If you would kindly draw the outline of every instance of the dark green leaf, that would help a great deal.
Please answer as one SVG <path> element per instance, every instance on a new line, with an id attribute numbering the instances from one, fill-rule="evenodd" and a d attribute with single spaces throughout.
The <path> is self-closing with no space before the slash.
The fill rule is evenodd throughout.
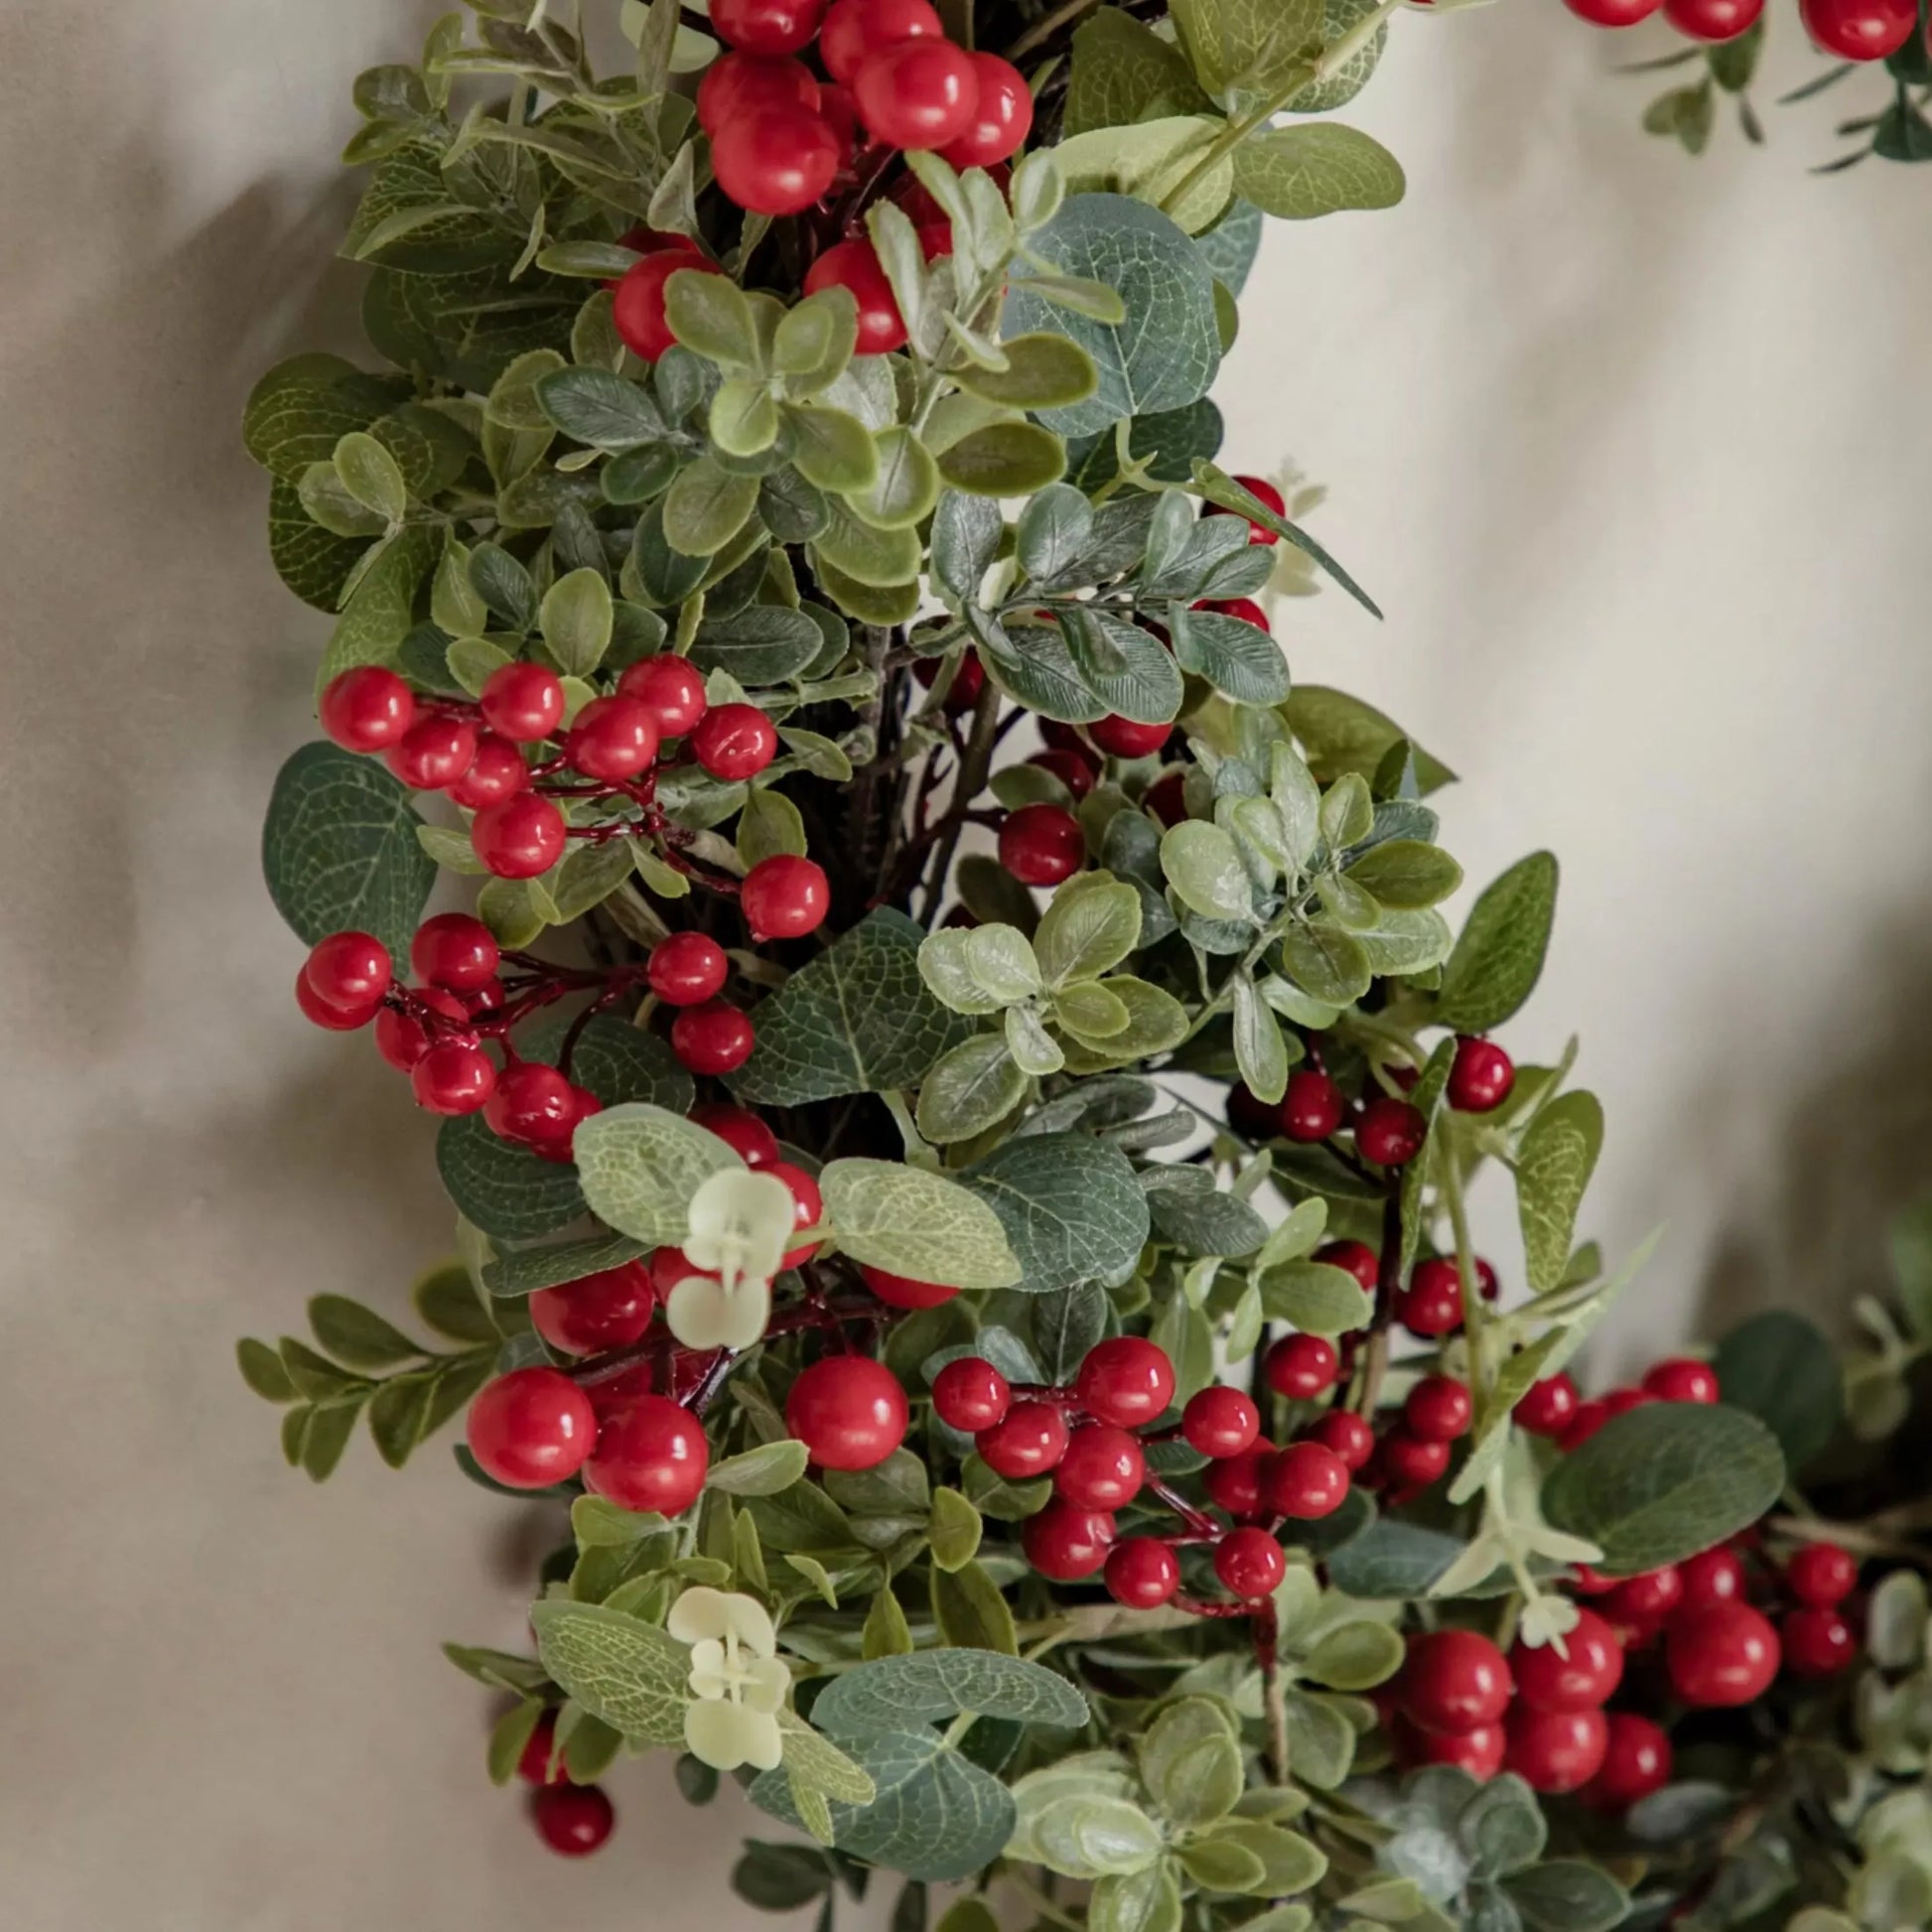
<path id="1" fill-rule="evenodd" d="M 574 1167 L 547 1161 L 499 1139 L 477 1114 L 444 1121 L 437 1139 L 437 1163 L 443 1182 L 460 1211 L 486 1234 L 509 1241 L 532 1240 L 559 1230 L 586 1211 Z"/>
<path id="2" fill-rule="evenodd" d="M 1031 1136 L 996 1150 L 961 1176 L 995 1209 L 1023 1271 L 1022 1291 L 1047 1294 L 1089 1281 L 1115 1285 L 1131 1276 L 1149 1232 L 1149 1209 L 1131 1163 L 1116 1149 L 1081 1133 Z"/>
<path id="3" fill-rule="evenodd" d="M 1843 1384 L 1837 1356 L 1827 1336 L 1813 1322 L 1790 1311 L 1772 1309 L 1748 1319 L 1724 1336 L 1714 1363 L 1724 1404 L 1756 1416 L 1777 1438 L 1792 1476 L 1801 1478 L 1807 1465 L 1831 1443 L 1844 1412 Z"/>
<path id="4" fill-rule="evenodd" d="M 1437 1023 L 1462 1033 L 1483 1034 L 1501 1025 L 1526 1003 L 1540 977 L 1552 927 L 1558 885 L 1558 864 L 1552 853 L 1540 852 L 1527 856 L 1493 882 L 1478 898 L 1445 967 L 1435 1014 Z"/>

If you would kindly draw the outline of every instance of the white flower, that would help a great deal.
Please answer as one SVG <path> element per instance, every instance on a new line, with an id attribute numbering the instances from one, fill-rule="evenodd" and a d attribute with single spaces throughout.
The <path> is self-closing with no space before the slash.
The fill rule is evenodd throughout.
<path id="1" fill-rule="evenodd" d="M 688 1209 L 689 1230 L 682 1251 L 695 1269 L 706 1270 L 677 1282 L 666 1302 L 666 1320 L 675 1337 L 688 1347 L 742 1350 L 755 1344 L 763 1333 L 769 1314 L 769 1283 L 779 1269 L 795 1228 L 795 1205 L 789 1189 L 777 1177 L 735 1167 L 708 1177 L 695 1192 Z"/>
<path id="2" fill-rule="evenodd" d="M 755 1598 L 699 1586 L 687 1589 L 674 1604 L 667 1625 L 670 1636 L 693 1647 L 689 1684 L 695 1701 L 685 1710 L 685 1742 L 693 1754 L 721 1771 L 748 1764 L 764 1771 L 779 1765 L 784 1744 L 776 1714 L 783 1709 L 790 1684 L 789 1668 L 777 1657 L 775 1632 L 769 1615 Z"/>

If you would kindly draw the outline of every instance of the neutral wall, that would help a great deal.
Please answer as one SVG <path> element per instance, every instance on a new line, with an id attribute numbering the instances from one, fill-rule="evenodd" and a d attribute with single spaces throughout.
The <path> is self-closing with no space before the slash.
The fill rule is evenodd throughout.
<path id="1" fill-rule="evenodd" d="M 738 1816 L 691 1816 L 645 1766 L 619 1774 L 620 1838 L 586 1868 L 550 1863 L 480 1774 L 480 1698 L 435 1656 L 439 1638 L 515 1642 L 523 1597 L 509 1509 L 452 1479 L 440 1451 L 394 1477 L 359 1444 L 324 1491 L 290 1475 L 227 1358 L 233 1333 L 294 1325 L 307 1295 L 342 1288 L 390 1306 L 445 1233 L 422 1122 L 369 1052 L 302 1027 L 287 994 L 300 954 L 259 891 L 254 829 L 276 763 L 305 734 L 318 621 L 284 597 L 260 550 L 263 482 L 238 451 L 234 422 L 254 370 L 294 346 L 343 340 L 354 276 L 329 262 L 345 204 L 332 168 L 356 68 L 405 54 L 434 8 L 377 0 L 152 0 L 143 8 L 1 4 L 0 609 L 7 636 L 0 1016 L 6 1056 L 0 1515 L 9 1584 L 0 1631 L 0 1916 L 27 1932 L 320 1932 L 345 1925 L 520 1928 L 548 1912 L 668 1932 L 758 1921 L 716 1900 Z M 1478 880 L 1542 842 L 1566 862 L 1560 932 L 1543 992 L 1511 1041 L 1548 1052 L 1575 1027 L 1612 1124 L 1590 1224 L 1615 1248 L 1668 1217 L 1672 1238 L 1608 1342 L 1623 1354 L 1687 1327 L 1707 1291 L 1841 1305 L 1872 1264 L 1875 1211 L 1925 1173 L 1925 1054 L 1911 1028 L 1932 975 L 1920 511 L 1932 485 L 1923 179 L 1894 168 L 1811 181 L 1831 111 L 1779 116 L 1768 155 L 1725 137 L 1700 167 L 1635 132 L 1641 84 L 1604 75 L 1605 46 L 1544 0 L 1447 20 L 1403 17 L 1386 70 L 1355 114 L 1402 152 L 1413 189 L 1399 211 L 1273 232 L 1223 385 L 1241 468 L 1294 456 L 1335 488 L 1317 526 L 1389 610 L 1379 628 L 1327 596 L 1286 626 L 1296 670 L 1373 696 L 1467 776 L 1449 800 L 1450 839 Z"/>

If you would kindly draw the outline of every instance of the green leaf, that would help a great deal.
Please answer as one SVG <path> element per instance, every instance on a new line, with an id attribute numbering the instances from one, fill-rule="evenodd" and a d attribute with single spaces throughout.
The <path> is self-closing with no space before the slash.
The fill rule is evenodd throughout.
<path id="1" fill-rule="evenodd" d="M 1109 1874 L 1095 1882 L 1089 1897 L 1087 1920 L 1089 1932 L 1181 1932 L 1182 1910 L 1179 1891 L 1170 1861 L 1162 1860 L 1138 1872 Z"/>
<path id="2" fill-rule="evenodd" d="M 1287 699 L 1291 689 L 1287 662 L 1280 645 L 1263 627 L 1236 618 L 1212 613 L 1176 609 L 1171 628 L 1175 658 L 1182 668 L 1201 676 L 1236 703 L 1273 706 Z"/>
<path id="3" fill-rule="evenodd" d="M 1211 276 L 1183 230 L 1156 208 L 1123 196 L 1086 194 L 1070 197 L 1051 221 L 1030 238 L 1032 246 L 1063 276 L 1096 281 L 1120 294 L 1128 320 L 1114 327 L 1052 306 L 1041 295 L 1021 287 L 1008 297 L 1003 324 L 1008 337 L 1035 331 L 1066 337 L 1087 352 L 1097 369 L 1097 390 L 1084 401 L 1042 413 L 1047 427 L 1067 436 L 1095 433 L 1126 417 L 1178 409 L 1206 393 L 1220 364 Z"/>
<path id="4" fill-rule="evenodd" d="M 1055 482 L 1065 469 L 1065 449 L 1060 437 L 1036 425 L 1024 422 L 1000 422 L 972 432 L 950 445 L 938 460 L 939 474 L 954 489 L 996 497 L 1028 495 Z"/>
<path id="5" fill-rule="evenodd" d="M 1073 36 L 1071 74 L 1065 101 L 1064 130 L 1069 136 L 1100 127 L 1123 126 L 1164 116 L 1198 112 L 1209 104 L 1180 51 L 1142 22 L 1115 8 L 1104 7 L 1087 17 Z"/>
<path id="6" fill-rule="evenodd" d="M 875 1594 L 862 1633 L 863 1657 L 867 1661 L 886 1656 L 909 1654 L 914 1647 L 908 1621 L 890 1586 L 885 1586 Z"/>
<path id="7" fill-rule="evenodd" d="M 1815 1324 L 1793 1311 L 1771 1309 L 1745 1320 L 1723 1337 L 1713 1364 L 1725 1404 L 1758 1417 L 1778 1439 L 1788 1470 L 1797 1478 L 1833 1440 L 1844 1413 L 1843 1379 L 1831 1341 Z"/>
<path id="8" fill-rule="evenodd" d="M 689 558 L 710 558 L 730 543 L 756 511 L 759 487 L 759 478 L 724 470 L 711 457 L 701 457 L 681 470 L 664 497 L 662 508 L 662 534 L 672 549 Z"/>
<path id="9" fill-rule="evenodd" d="M 1258 1282 L 1268 1319 L 1285 1321 L 1314 1334 L 1333 1336 L 1366 1326 L 1373 1313 L 1373 1299 L 1350 1272 L 1325 1263 L 1302 1260 L 1267 1269 Z"/>
<path id="10" fill-rule="evenodd" d="M 1540 977 L 1552 927 L 1558 884 L 1558 863 L 1553 855 L 1540 851 L 1517 863 L 1488 887 L 1476 901 L 1445 969 L 1434 1016 L 1439 1024 L 1460 1033 L 1483 1034 L 1499 1027 L 1526 1003 Z"/>
<path id="11" fill-rule="evenodd" d="M 734 1496 L 767 1496 L 782 1492 L 804 1478 L 810 1457 L 803 1442 L 787 1439 L 765 1444 L 712 1464 L 706 1480 L 705 1488 Z"/>
<path id="12" fill-rule="evenodd" d="M 1252 919 L 1252 888 L 1233 835 L 1206 820 L 1187 819 L 1168 829 L 1161 842 L 1161 864 L 1167 880 L 1183 904 L 1204 917 L 1247 922 Z"/>
<path id="13" fill-rule="evenodd" d="M 751 1841 L 731 1872 L 731 1889 L 749 1903 L 762 1910 L 777 1912 L 793 1911 L 828 1892 L 833 1882 L 833 1869 L 817 1849 L 798 1845 L 763 1844 Z"/>
<path id="14" fill-rule="evenodd" d="M 1334 1701 L 1291 1689 L 1284 1699 L 1290 1758 L 1299 1782 L 1323 1790 L 1333 1790 L 1346 1778 L 1354 1757 L 1356 1732 Z"/>
<path id="15" fill-rule="evenodd" d="M 409 494 L 401 469 L 387 449 L 373 437 L 360 431 L 344 436 L 334 450 L 334 468 L 343 485 L 357 502 L 390 525 L 399 522 L 407 509 Z"/>
<path id="16" fill-rule="evenodd" d="M 914 583 L 919 575 L 921 548 L 917 532 L 910 528 L 881 529 L 857 516 L 841 497 L 831 502 L 828 523 L 813 545 L 812 556 L 859 584 L 879 589 Z"/>
<path id="17" fill-rule="evenodd" d="M 536 400 L 545 418 L 562 433 L 589 447 L 618 453 L 661 441 L 668 433 L 657 408 L 641 385 L 603 368 L 574 367 L 543 374 L 535 385 Z"/>
<path id="18" fill-rule="evenodd" d="M 1285 1095 L 1289 1071 L 1288 1050 L 1273 1012 L 1261 1001 L 1251 977 L 1245 972 L 1236 974 L 1233 985 L 1232 1004 L 1233 1039 L 1237 1063 L 1244 1083 L 1259 1100 L 1271 1105 L 1279 1103 Z"/>
<path id="19" fill-rule="evenodd" d="M 1015 530 L 1015 554 L 1023 570 L 1036 582 L 1046 583 L 1066 573 L 1088 547 L 1094 531 L 1094 511 L 1086 496 L 1070 484 L 1054 483 L 1035 494 L 1024 507 Z"/>
<path id="20" fill-rule="evenodd" d="M 690 1650 L 655 1627 L 627 1614 L 599 1605 L 552 1599 L 535 1603 L 529 1612 L 544 1669 L 579 1705 L 634 1742 L 666 1746 L 683 1745 L 682 1708 L 689 1700 Z"/>
<path id="21" fill-rule="evenodd" d="M 237 1362 L 243 1378 L 251 1390 L 265 1400 L 279 1404 L 295 1401 L 299 1394 L 280 1356 L 264 1342 L 245 1336 L 236 1345 Z"/>
<path id="22" fill-rule="evenodd" d="M 730 277 L 707 270 L 687 269 L 670 274 L 664 285 L 665 319 L 681 345 L 723 366 L 756 368 L 762 364 L 750 301 Z"/>
<path id="23" fill-rule="evenodd" d="M 1103 880 L 1074 889 L 1071 881 L 1056 893 L 1033 938 L 1034 951 L 1046 986 L 1054 991 L 1076 982 L 1096 980 L 1128 957 L 1140 943 L 1142 915 L 1139 894 L 1129 885 Z"/>
<path id="24" fill-rule="evenodd" d="M 1454 773 L 1408 739 L 1401 728 L 1379 711 L 1344 692 L 1327 687 L 1299 684 L 1283 709 L 1317 777 L 1327 783 L 1348 770 L 1372 779 L 1392 747 L 1408 743 L 1413 754 L 1420 792 L 1425 796 L 1453 779 Z"/>
<path id="25" fill-rule="evenodd" d="M 958 1490 L 942 1487 L 932 1493 L 928 1540 L 933 1563 L 942 1573 L 962 1573 L 978 1553 L 983 1533 L 983 1523 L 979 1510 Z"/>
<path id="26" fill-rule="evenodd" d="M 1190 1257 L 1240 1257 L 1257 1251 L 1267 1237 L 1267 1224 L 1249 1203 L 1217 1187 L 1209 1173 L 1191 1166 L 1147 1169 L 1142 1178 L 1156 1232 Z"/>
<path id="27" fill-rule="evenodd" d="M 1104 1875 L 1132 1873 L 1146 1868 L 1162 1856 L 1164 1841 L 1160 1828 L 1130 1797 L 1079 1793 L 1053 1799 L 1031 1822 L 1030 1838 L 1048 1868 L 1078 1880 L 1094 1880 Z"/>
<path id="28" fill-rule="evenodd" d="M 814 1723 L 840 1739 L 885 1736 L 910 1721 L 929 1724 L 964 1712 L 1060 1729 L 1076 1729 L 1088 1721 L 1087 1701 L 1066 1679 L 1040 1665 L 982 1650 L 947 1649 L 882 1659 L 839 1675 L 813 1706 Z"/>
<path id="29" fill-rule="evenodd" d="M 351 1299 L 336 1295 L 319 1295 L 311 1299 L 307 1309 L 311 1326 L 322 1349 L 343 1363 L 355 1369 L 380 1369 L 404 1361 L 420 1359 L 426 1351 L 379 1314 Z"/>
<path id="30" fill-rule="evenodd" d="M 694 1123 L 655 1105 L 632 1103 L 606 1109 L 580 1125 L 573 1144 L 584 1198 L 599 1217 L 621 1232 L 655 1246 L 679 1245 L 688 1231 L 688 1206 L 704 1179 L 742 1165 L 727 1144 Z"/>
<path id="31" fill-rule="evenodd" d="M 1418 840 L 1393 839 L 1374 846 L 1348 868 L 1347 877 L 1370 894 L 1385 908 L 1412 910 L 1433 906 L 1453 893 L 1462 881 L 1461 867 L 1441 847 Z"/>
<path id="32" fill-rule="evenodd" d="M 724 620 L 702 623 L 689 651 L 692 662 L 704 671 L 725 670 L 747 689 L 780 683 L 803 671 L 823 647 L 824 638 L 817 624 L 805 613 L 774 605 L 753 604 Z"/>
<path id="33" fill-rule="evenodd" d="M 1405 1653 L 1402 1635 L 1387 1625 L 1366 1619 L 1340 1624 L 1328 1630 L 1300 1664 L 1301 1674 L 1335 1691 L 1363 1692 L 1388 1680 L 1401 1668 Z"/>
<path id="34" fill-rule="evenodd" d="M 335 677 L 351 667 L 390 663 L 412 626 L 416 593 L 438 557 L 442 536 L 425 525 L 405 528 L 381 546 L 348 597 L 323 654 L 315 687 L 318 697 Z"/>
<path id="35" fill-rule="evenodd" d="M 1189 234 L 1208 228 L 1227 208 L 1234 191 L 1233 156 L 1217 145 L 1227 126 L 1219 115 L 1198 113 L 1155 118 L 1127 126 L 1098 129 L 1063 139 L 1052 152 L 1070 195 L 1108 191 L 1159 207 Z"/>
<path id="36" fill-rule="evenodd" d="M 436 1153 L 440 1177 L 461 1214 L 486 1234 L 509 1241 L 532 1240 L 561 1229 L 583 1213 L 585 1204 L 576 1173 L 570 1166 L 546 1161 L 495 1136 L 479 1113 L 444 1121 L 438 1133 Z"/>
<path id="37" fill-rule="evenodd" d="M 525 1697 L 503 1715 L 492 1728 L 486 1754 L 486 1769 L 490 1782 L 501 1787 L 512 1776 L 544 1711 L 541 1700 Z"/>
<path id="38" fill-rule="evenodd" d="M 601 1014 L 591 1019 L 578 1035 L 571 1061 L 573 1079 L 596 1093 L 608 1108 L 626 1102 L 648 1102 L 679 1115 L 689 1110 L 694 1092 L 693 1082 L 662 1038 L 614 1014 Z M 561 1018 L 531 1026 L 520 1043 L 524 1056 L 555 1065 L 573 1022 Z"/>
<path id="39" fill-rule="evenodd" d="M 1036 333 L 1013 336 L 1000 345 L 1008 366 L 997 370 L 969 364 L 956 371 L 955 382 L 966 392 L 1003 407 L 1033 410 L 1067 407 L 1084 401 L 1096 392 L 1100 375 L 1090 354 L 1077 344 L 1057 334 Z"/>
<path id="40" fill-rule="evenodd" d="M 1014 1060 L 1002 1035 L 990 1033 L 967 1040 L 944 1055 L 927 1073 L 920 1084 L 915 1122 L 922 1137 L 938 1147 L 971 1139 L 999 1123 L 1025 1099 L 1029 1081 Z"/>
<path id="41" fill-rule="evenodd" d="M 733 378 L 723 383 L 712 399 L 708 423 L 713 448 L 729 458 L 753 458 L 771 448 L 778 436 L 780 421 L 777 404 L 764 382 L 750 378 Z"/>
<path id="42" fill-rule="evenodd" d="M 588 678 L 602 661 L 611 641 L 615 612 L 610 588 L 600 571 L 587 567 L 572 571 L 554 583 L 542 599 L 539 620 L 545 643 L 563 675 Z"/>
<path id="43" fill-rule="evenodd" d="M 1389 1518 L 1374 1518 L 1359 1532 L 1328 1553 L 1326 1562 L 1331 1585 L 1348 1595 L 1365 1599 L 1416 1599 L 1426 1596 L 1435 1584 L 1468 1549 L 1463 1539 L 1441 1530 Z"/>
<path id="44" fill-rule="evenodd" d="M 1401 202 L 1406 186 L 1401 164 L 1379 142 L 1353 128 L 1326 121 L 1266 130 L 1243 141 L 1233 154 L 1233 192 L 1268 213 L 1287 219 L 1308 219 L 1346 209 L 1380 209 Z"/>
<path id="45" fill-rule="evenodd" d="M 966 1186 L 939 1174 L 897 1163 L 866 1159 L 844 1159 L 830 1163 L 819 1175 L 826 1217 L 841 1251 L 862 1263 L 912 1279 L 960 1289 L 984 1289 L 1013 1286 L 1019 1269 L 996 1214 Z"/>
<path id="46" fill-rule="evenodd" d="M 399 400 L 394 378 L 367 374 L 335 354 L 316 352 L 296 356 L 274 366 L 258 380 L 244 408 L 243 437 L 249 456 L 284 482 L 295 484 L 312 464 L 331 462 L 343 437 L 365 429 Z"/>
<path id="47" fill-rule="evenodd" d="M 946 1643 L 958 1649 L 1017 1656 L 1019 1646 L 1013 1612 L 1000 1588 L 983 1567 L 970 1558 L 952 1568 L 935 1564 L 929 1585 L 935 1622 Z"/>
<path id="48" fill-rule="evenodd" d="M 1932 1197 L 1914 1204 L 1895 1216 L 1888 1231 L 1887 1245 L 1893 1279 L 1908 1331 L 1923 1339 L 1932 1340 Z"/>
<path id="49" fill-rule="evenodd" d="M 1366 948 L 1357 936 L 1323 919 L 1292 924 L 1283 938 L 1281 948 L 1284 969 L 1302 990 L 1322 1003 L 1341 1008 L 1352 1004 L 1366 993 L 1373 977 Z"/>
<path id="50" fill-rule="evenodd" d="M 1210 1839 L 1216 1844 L 1235 1847 L 1252 1856 L 1260 1867 L 1260 1881 L 1250 1888 L 1263 1896 L 1279 1897 L 1311 1889 L 1327 1872 L 1327 1858 L 1308 1838 L 1269 1823 L 1236 1818 L 1215 1826 Z M 1255 1932 L 1252 1922 L 1240 1932 Z"/>
<path id="51" fill-rule="evenodd" d="M 858 417 L 831 406 L 788 406 L 784 419 L 791 433 L 791 459 L 801 477 L 822 490 L 857 491 L 871 487 L 878 475 L 879 452 L 872 433 Z"/>
<path id="52" fill-rule="evenodd" d="M 1092 1280 L 1114 1286 L 1132 1275 L 1150 1227 L 1149 1208 L 1130 1162 L 1117 1149 L 1079 1133 L 1034 1135 L 1005 1144 L 969 1170 L 961 1178 L 990 1204 L 1002 1222 L 1023 1274 L 1018 1287 L 1030 1294 L 1049 1293 Z"/>
<path id="53" fill-rule="evenodd" d="M 938 586 L 958 602 L 971 601 L 997 554 L 1005 527 L 998 505 L 981 497 L 956 491 L 945 491 L 935 509 L 930 536 L 932 574 Z"/>
<path id="54" fill-rule="evenodd" d="M 1518 1150 L 1515 1176 L 1529 1287 L 1545 1294 L 1562 1283 L 1574 1242 L 1577 1214 L 1600 1150 L 1603 1128 L 1602 1109 L 1594 1094 L 1580 1090 L 1560 1095 L 1535 1116 Z"/>
<path id="55" fill-rule="evenodd" d="M 1187 1698 L 1166 1707 L 1138 1741 L 1141 1775 L 1156 1806 L 1177 1827 L 1196 1828 L 1213 1823 L 1230 1812 L 1241 1795 L 1246 1779 L 1238 1740 L 1220 1705 L 1205 1698 Z"/>
<path id="56" fill-rule="evenodd" d="M 342 591 L 367 546 L 365 539 L 341 537 L 316 522 L 305 508 L 297 486 L 277 477 L 271 480 L 268 502 L 268 543 L 271 562 L 285 586 L 306 604 L 332 615 L 339 609 Z"/>
<path id="57" fill-rule="evenodd" d="M 1596 1865 L 1580 1861 L 1553 1861 L 1503 1878 L 1503 1888 L 1534 1932 L 1606 1932 L 1622 1923 L 1629 1910 L 1629 1897 L 1618 1884 Z"/>
<path id="58" fill-rule="evenodd" d="M 1754 1417 L 1731 1407 L 1660 1402 L 1618 1415 L 1556 1465 L 1542 1488 L 1543 1511 L 1553 1526 L 1597 1544 L 1603 1553 L 1599 1567 L 1610 1575 L 1628 1575 L 1660 1568 L 1711 1547 L 1754 1522 L 1775 1504 L 1784 1484 L 1785 1466 L 1776 1436 Z"/>
<path id="59" fill-rule="evenodd" d="M 914 527 L 932 512 L 940 492 L 940 474 L 933 458 L 910 428 L 893 427 L 879 433 L 875 439 L 878 455 L 876 478 L 868 487 L 849 493 L 847 500 L 863 519 L 879 528 L 896 529 Z"/>
<path id="60" fill-rule="evenodd" d="M 396 961 L 403 961 L 436 876 L 436 867 L 414 836 L 419 822 L 408 790 L 377 763 L 325 742 L 298 749 L 279 771 L 262 831 L 263 874 L 276 908 L 300 938 L 312 945 L 337 930 L 364 930 L 380 939 Z"/>
<path id="61" fill-rule="evenodd" d="M 921 927 L 898 911 L 882 908 L 868 915 L 756 1010 L 757 1044 L 751 1058 L 729 1083 L 745 1104 L 788 1106 L 847 1094 L 916 1087 L 941 1055 L 973 1035 L 974 1022 L 948 1012 L 925 987 L 917 971 Z"/>
<path id="62" fill-rule="evenodd" d="M 764 1547 L 782 1555 L 816 1551 L 836 1552 L 855 1548 L 856 1542 L 849 1519 L 827 1494 L 813 1483 L 801 1481 L 772 1496 L 752 1498 L 748 1505 Z"/>

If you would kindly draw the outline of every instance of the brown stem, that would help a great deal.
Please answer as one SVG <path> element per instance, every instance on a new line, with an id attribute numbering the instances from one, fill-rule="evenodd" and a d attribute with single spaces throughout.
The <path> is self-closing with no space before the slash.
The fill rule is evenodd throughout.
<path id="1" fill-rule="evenodd" d="M 929 881 L 922 921 L 929 927 L 934 923 L 945 892 L 948 875 L 968 808 L 987 782 L 996 742 L 1000 699 L 997 687 L 989 677 L 979 694 L 962 764 L 955 783 L 948 827 L 938 844 L 934 862 L 923 875 Z"/>

